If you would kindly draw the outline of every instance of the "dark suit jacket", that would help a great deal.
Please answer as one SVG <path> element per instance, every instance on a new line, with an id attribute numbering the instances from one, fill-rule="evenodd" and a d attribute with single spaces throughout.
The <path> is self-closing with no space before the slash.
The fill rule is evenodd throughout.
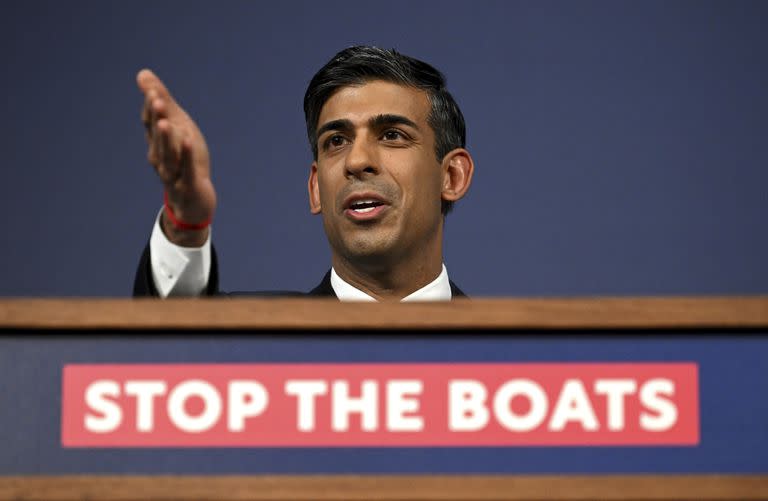
<path id="1" fill-rule="evenodd" d="M 233 296 L 304 297 L 308 296 L 321 297 L 336 297 L 330 281 L 330 269 L 320 283 L 313 289 L 306 293 L 295 291 L 266 291 L 244 292 L 223 292 L 219 290 L 218 269 L 216 252 L 212 246 L 211 259 L 211 267 L 208 285 L 205 294 L 211 296 L 222 295 Z M 133 295 L 137 297 L 146 296 L 159 296 L 152 277 L 149 244 L 143 251 L 134 282 Z M 451 280 L 450 285 L 453 298 L 466 296 Z"/>

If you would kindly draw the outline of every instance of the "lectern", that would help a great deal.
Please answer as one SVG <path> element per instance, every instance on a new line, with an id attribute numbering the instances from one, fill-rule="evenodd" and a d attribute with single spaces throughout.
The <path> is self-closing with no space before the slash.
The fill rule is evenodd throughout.
<path id="1" fill-rule="evenodd" d="M 8 299 L 0 302 L 0 500 L 449 500 L 768 500 L 768 297 L 679 297 L 675 298 L 481 299 L 444 303 L 376 304 L 297 299 L 87 300 Z"/>

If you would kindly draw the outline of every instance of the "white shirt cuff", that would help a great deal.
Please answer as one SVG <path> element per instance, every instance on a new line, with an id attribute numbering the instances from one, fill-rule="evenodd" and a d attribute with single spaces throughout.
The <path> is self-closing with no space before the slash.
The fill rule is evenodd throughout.
<path id="1" fill-rule="evenodd" d="M 211 243 L 210 230 L 207 241 L 200 247 L 182 247 L 170 242 L 163 232 L 160 223 L 162 208 L 156 219 L 151 236 L 149 246 L 150 246 L 151 268 L 153 280 L 160 297 L 179 296 L 199 296 L 207 287 L 210 273 L 211 259 Z"/>

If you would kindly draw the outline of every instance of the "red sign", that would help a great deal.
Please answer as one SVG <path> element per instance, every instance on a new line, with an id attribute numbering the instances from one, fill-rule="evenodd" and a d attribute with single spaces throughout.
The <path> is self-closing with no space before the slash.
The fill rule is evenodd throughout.
<path id="1" fill-rule="evenodd" d="M 336 446 L 407 447 L 436 446 L 696 445 L 699 441 L 698 366 L 693 363 L 595 363 L 391 364 L 246 364 L 66 365 L 63 371 L 62 444 L 66 447 L 295 447 Z"/>

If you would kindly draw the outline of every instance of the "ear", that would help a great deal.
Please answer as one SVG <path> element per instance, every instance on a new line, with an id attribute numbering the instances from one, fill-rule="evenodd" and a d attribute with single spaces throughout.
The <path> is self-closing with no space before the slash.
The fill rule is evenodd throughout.
<path id="1" fill-rule="evenodd" d="M 318 176 L 317 167 L 317 163 L 313 162 L 311 166 L 308 182 L 308 190 L 310 210 L 312 214 L 316 215 L 322 213 L 320 198 L 319 188 L 317 176 Z"/>
<path id="2" fill-rule="evenodd" d="M 456 148 L 444 156 L 442 163 L 442 170 L 443 174 L 442 187 L 442 200 L 454 202 L 462 198 L 469 189 L 471 182 L 474 168 L 474 164 L 470 154 L 466 149 L 460 148 Z"/>

